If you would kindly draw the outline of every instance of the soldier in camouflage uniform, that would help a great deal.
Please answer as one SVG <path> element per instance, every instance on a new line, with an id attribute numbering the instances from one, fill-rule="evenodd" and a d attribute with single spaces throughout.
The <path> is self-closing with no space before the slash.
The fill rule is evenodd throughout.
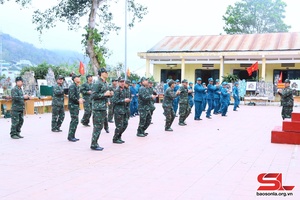
<path id="1" fill-rule="evenodd" d="M 278 94 L 281 96 L 282 110 L 281 114 L 284 121 L 285 118 L 291 118 L 291 114 L 293 110 L 294 101 L 293 96 L 293 92 L 291 88 L 290 87 L 290 80 L 288 79 L 286 79 L 284 83 L 285 83 L 285 88 L 282 90 L 278 90 Z"/>
<path id="2" fill-rule="evenodd" d="M 52 107 L 52 122 L 51 124 L 52 132 L 61 132 L 60 128 L 63 122 L 65 116 L 64 105 L 64 92 L 63 83 L 65 79 L 64 78 L 61 74 L 57 78 L 57 83 L 53 88 Z"/>
<path id="3" fill-rule="evenodd" d="M 153 87 L 153 82 L 151 81 L 147 82 L 149 83 L 149 88 L 150 94 L 157 95 L 157 93 Z M 151 107 L 150 108 L 151 116 L 152 116 L 154 111 L 156 108 L 154 104 L 156 100 L 155 98 L 154 100 L 150 102 Z M 152 121 L 151 124 L 153 124 Z"/>
<path id="4" fill-rule="evenodd" d="M 114 106 L 113 103 L 109 97 L 108 102 L 108 121 L 109 123 L 113 123 L 113 121 L 114 109 L 113 110 Z M 113 78 L 112 83 L 109 88 L 109 90 L 115 92 L 116 88 L 117 90 L 118 84 L 118 79 L 114 79 Z"/>
<path id="5" fill-rule="evenodd" d="M 87 82 L 83 84 L 82 84 L 80 88 L 80 93 L 81 91 L 84 101 L 84 114 L 81 120 L 82 125 L 85 126 L 90 126 L 89 124 L 91 115 L 92 113 L 92 102 L 90 98 L 91 97 L 92 89 L 92 85 L 93 79 L 92 75 L 88 75 L 86 76 Z"/>
<path id="6" fill-rule="evenodd" d="M 92 100 L 93 122 L 93 130 L 91 144 L 90 148 L 93 150 L 101 151 L 105 148 L 103 148 L 98 145 L 98 141 L 101 131 L 103 128 L 105 120 L 107 117 L 107 98 L 113 96 L 114 91 L 109 91 L 109 89 L 108 85 L 106 81 L 108 77 L 108 74 L 105 68 L 101 68 L 100 70 L 99 68 L 98 75 L 100 76 L 99 80 L 95 83 L 93 85 L 92 90 L 92 94 L 91 98 Z"/>
<path id="7" fill-rule="evenodd" d="M 152 117 L 151 116 L 151 110 L 150 112 L 151 105 L 151 101 L 153 101 L 157 96 L 158 95 L 153 95 L 150 91 L 148 87 L 148 79 L 144 77 L 142 77 L 141 80 L 141 87 L 139 88 L 138 103 L 138 109 L 140 118 L 139 125 L 137 131 L 137 136 L 140 137 L 144 137 L 148 135 L 148 133 L 145 133 L 145 131 L 149 126 L 151 122 Z"/>
<path id="8" fill-rule="evenodd" d="M 113 143 L 121 144 L 126 142 L 121 139 L 122 134 L 126 129 L 128 125 L 128 108 L 127 108 L 130 103 L 131 99 L 130 98 L 130 90 L 128 93 L 128 88 L 125 88 L 125 79 L 120 77 L 119 81 L 119 85 L 115 91 L 113 96 L 112 101 L 114 105 L 114 115 L 116 130 L 115 128 L 115 133 L 113 137 Z"/>
<path id="9" fill-rule="evenodd" d="M 70 85 L 68 95 L 68 107 L 71 117 L 70 125 L 69 128 L 68 137 L 67 139 L 72 142 L 75 142 L 79 140 L 80 139 L 75 138 L 75 134 L 79 120 L 79 105 L 81 102 L 82 104 L 84 100 L 81 98 L 80 97 L 80 90 L 79 86 L 80 82 L 80 75 L 73 74 L 72 77 L 73 83 Z"/>
<path id="10" fill-rule="evenodd" d="M 173 106 L 173 101 L 180 93 L 180 91 L 178 89 L 176 93 L 174 93 L 175 83 L 175 81 L 171 80 L 167 82 L 169 87 L 165 90 L 164 95 L 163 104 L 162 104 L 164 111 L 164 115 L 166 116 L 165 131 L 173 131 L 173 128 L 172 130 L 171 126 L 174 120 L 175 116 L 175 114 Z"/>
<path id="11" fill-rule="evenodd" d="M 179 125 L 182 126 L 188 125 L 185 122 L 186 119 L 189 115 L 191 111 L 190 104 L 189 106 L 188 91 L 188 82 L 185 78 L 182 82 L 182 84 L 179 89 L 178 89 L 180 93 L 179 100 L 179 116 L 180 114 L 179 121 Z"/>
<path id="12" fill-rule="evenodd" d="M 21 131 L 21 128 L 23 124 L 24 120 L 23 116 L 24 112 L 25 106 L 24 100 L 27 99 L 27 100 L 31 98 L 27 95 L 23 95 L 22 87 L 23 83 L 23 81 L 22 77 L 16 77 L 16 85 L 11 91 L 12 102 L 11 113 L 11 130 L 10 135 L 12 139 L 19 139 L 24 137 L 20 135 Z"/>

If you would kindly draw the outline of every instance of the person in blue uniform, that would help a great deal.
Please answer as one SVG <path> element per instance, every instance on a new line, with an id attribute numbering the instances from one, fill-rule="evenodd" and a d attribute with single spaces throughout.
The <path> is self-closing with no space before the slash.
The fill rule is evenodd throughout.
<path id="1" fill-rule="evenodd" d="M 203 98 L 205 94 L 206 90 L 206 88 L 204 88 L 201 82 L 202 82 L 202 80 L 200 77 L 198 79 L 197 77 L 197 81 L 194 87 L 194 97 L 195 111 L 194 120 L 203 120 L 200 118 L 202 113 L 203 107 Z"/>
<path id="2" fill-rule="evenodd" d="M 168 84 L 169 80 L 170 79 L 167 79 L 163 86 L 163 89 L 164 93 L 169 86 Z"/>
<path id="3" fill-rule="evenodd" d="M 234 106 L 233 111 L 237 111 L 237 106 L 238 108 L 239 104 L 240 101 L 238 88 L 239 84 L 238 82 L 235 82 L 233 88 L 232 93 L 234 100 Z"/>
<path id="4" fill-rule="evenodd" d="M 188 101 L 191 108 L 192 108 L 194 104 L 193 95 L 194 95 L 193 92 L 194 94 L 193 87 L 193 83 L 191 82 L 189 82 L 188 91 Z"/>
<path id="5" fill-rule="evenodd" d="M 219 112 L 220 108 L 220 102 L 221 86 L 219 80 L 220 79 L 216 79 L 216 83 L 215 84 L 216 90 L 214 92 L 214 110 L 213 114 L 217 115 L 217 114 L 221 113 Z"/>
<path id="6" fill-rule="evenodd" d="M 206 118 L 211 119 L 211 112 L 213 108 L 214 97 L 214 93 L 216 89 L 216 88 L 213 84 L 213 78 L 210 78 L 208 79 L 209 83 L 207 87 L 207 98 L 208 108 L 206 114 Z"/>
<path id="7" fill-rule="evenodd" d="M 138 107 L 138 92 L 136 86 L 136 80 L 135 82 L 133 79 L 132 84 L 130 87 L 131 98 L 130 107 L 130 116 L 133 117 L 134 117 L 135 113 L 137 113 Z"/>
<path id="8" fill-rule="evenodd" d="M 227 110 L 228 110 L 229 100 L 230 95 L 228 91 L 227 84 L 227 82 L 223 82 L 222 84 L 221 95 L 221 114 L 222 116 L 226 116 Z"/>
<path id="9" fill-rule="evenodd" d="M 203 102 L 202 111 L 205 111 L 207 104 L 207 90 L 206 90 L 204 95 L 203 96 Z M 207 89 L 206 83 L 204 81 L 202 84 L 205 89 Z"/>
<path id="10" fill-rule="evenodd" d="M 176 118 L 177 117 L 177 113 L 179 101 L 179 96 L 177 96 L 173 101 L 173 107 Z M 177 78 L 176 83 L 174 90 L 174 93 L 178 92 L 177 91 L 180 87 L 180 82 Z"/>

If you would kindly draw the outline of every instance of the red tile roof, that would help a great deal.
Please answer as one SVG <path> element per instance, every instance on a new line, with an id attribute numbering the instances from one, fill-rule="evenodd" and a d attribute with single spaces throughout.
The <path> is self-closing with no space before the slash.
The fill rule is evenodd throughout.
<path id="1" fill-rule="evenodd" d="M 240 51 L 272 51 L 295 50 L 300 50 L 300 32 L 289 32 L 285 33 L 276 33 L 254 34 L 232 35 L 214 35 L 192 36 L 167 36 L 157 44 L 149 50 L 147 51 L 148 53 L 157 52 L 217 52 Z"/>

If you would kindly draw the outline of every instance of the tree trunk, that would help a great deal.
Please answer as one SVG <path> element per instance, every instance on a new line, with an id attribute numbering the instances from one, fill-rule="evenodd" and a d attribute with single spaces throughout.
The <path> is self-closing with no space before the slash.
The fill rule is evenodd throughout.
<path id="1" fill-rule="evenodd" d="M 92 0 L 92 6 L 91 11 L 89 17 L 88 29 L 89 29 L 87 42 L 86 51 L 88 56 L 89 56 L 92 67 L 94 71 L 95 75 L 97 75 L 97 72 L 100 67 L 99 61 L 97 59 L 96 54 L 94 50 L 94 40 L 92 36 L 94 30 L 96 25 L 96 21 L 97 11 L 99 7 L 100 3 L 104 0 Z"/>

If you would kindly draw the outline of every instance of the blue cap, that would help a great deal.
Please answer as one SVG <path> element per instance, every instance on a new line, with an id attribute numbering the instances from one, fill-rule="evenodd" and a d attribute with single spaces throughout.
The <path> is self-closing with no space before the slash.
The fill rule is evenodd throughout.
<path id="1" fill-rule="evenodd" d="M 220 82 L 219 79 L 216 79 L 216 82 Z"/>
<path id="2" fill-rule="evenodd" d="M 136 81 L 134 80 L 133 79 L 132 84 L 136 84 Z"/>
<path id="3" fill-rule="evenodd" d="M 205 81 L 204 83 L 203 81 L 202 85 L 206 85 Z"/>
<path id="4" fill-rule="evenodd" d="M 208 80 L 209 82 L 214 80 L 212 79 L 214 78 L 209 78 Z"/>
<path id="5" fill-rule="evenodd" d="M 179 79 L 176 79 L 176 82 L 180 82 Z"/>
<path id="6" fill-rule="evenodd" d="M 236 82 L 233 84 L 236 85 L 240 83 Z"/>
<path id="7" fill-rule="evenodd" d="M 189 82 L 189 84 L 194 84 L 191 82 Z"/>
<path id="8" fill-rule="evenodd" d="M 197 77 L 197 81 L 201 81 L 203 80 L 199 77 L 198 79 Z"/>
<path id="9" fill-rule="evenodd" d="M 222 85 L 227 85 L 227 82 L 223 82 Z"/>

